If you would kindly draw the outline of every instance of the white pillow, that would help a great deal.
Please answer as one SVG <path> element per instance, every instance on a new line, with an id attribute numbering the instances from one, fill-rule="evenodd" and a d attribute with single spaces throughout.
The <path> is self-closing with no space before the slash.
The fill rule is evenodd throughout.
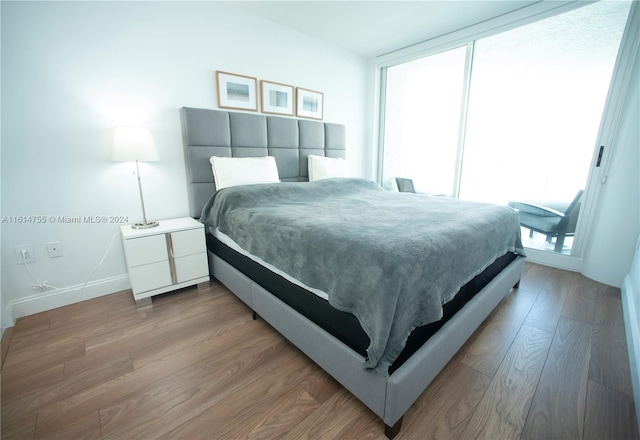
<path id="1" fill-rule="evenodd" d="M 227 187 L 249 184 L 270 183 L 275 183 L 280 182 L 275 158 L 271 156 L 259 157 L 223 157 L 211 156 L 210 161 L 217 190 Z"/>
<path id="2" fill-rule="evenodd" d="M 349 177 L 348 164 L 346 160 L 339 158 L 333 158 L 313 155 L 309 155 L 308 159 L 309 181 L 314 181 L 328 178 L 339 177 Z"/>

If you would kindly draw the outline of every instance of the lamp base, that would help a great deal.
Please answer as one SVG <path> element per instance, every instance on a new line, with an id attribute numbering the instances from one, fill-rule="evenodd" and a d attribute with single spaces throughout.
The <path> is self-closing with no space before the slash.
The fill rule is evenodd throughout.
<path id="1" fill-rule="evenodd" d="M 132 225 L 131 224 L 132 229 L 147 229 L 159 226 L 159 222 L 155 221 L 151 221 L 153 222 L 143 223 L 136 223 Z"/>

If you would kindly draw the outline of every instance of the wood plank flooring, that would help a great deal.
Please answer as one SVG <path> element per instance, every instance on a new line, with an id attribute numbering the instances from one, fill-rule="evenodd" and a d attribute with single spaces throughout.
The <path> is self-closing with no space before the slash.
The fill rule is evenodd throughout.
<path id="1" fill-rule="evenodd" d="M 1 382 L 1 439 L 336 439 L 385 439 L 382 421 L 262 320 L 254 320 L 246 306 L 215 281 L 208 287 L 187 289 L 155 298 L 151 305 L 137 309 L 129 290 L 19 319 L 3 340 Z M 578 274 L 527 263 L 519 289 L 514 289 L 478 329 L 407 413 L 398 439 L 638 439 L 619 289 L 594 282 Z"/>

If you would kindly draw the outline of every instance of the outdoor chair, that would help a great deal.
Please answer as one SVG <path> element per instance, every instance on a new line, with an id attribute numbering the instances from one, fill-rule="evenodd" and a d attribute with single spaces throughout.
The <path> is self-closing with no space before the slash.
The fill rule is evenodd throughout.
<path id="1" fill-rule="evenodd" d="M 509 206 L 519 211 L 520 221 L 520 225 L 530 230 L 530 237 L 536 232 L 546 235 L 547 242 L 551 242 L 554 237 L 556 238 L 554 252 L 561 252 L 563 248 L 565 237 L 575 235 L 576 227 L 584 191 L 580 190 L 571 203 L 567 205 L 546 203 L 540 203 L 521 201 L 509 201 Z"/>
<path id="2" fill-rule="evenodd" d="M 412 179 L 396 177 L 397 178 L 395 178 L 398 189 L 401 192 L 409 192 L 414 193 L 416 192 L 413 183 Z"/>

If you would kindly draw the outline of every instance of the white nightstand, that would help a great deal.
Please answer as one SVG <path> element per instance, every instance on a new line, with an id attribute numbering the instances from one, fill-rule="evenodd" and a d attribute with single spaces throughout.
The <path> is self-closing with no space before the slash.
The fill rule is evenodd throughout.
<path id="1" fill-rule="evenodd" d="M 208 267 L 204 228 L 203 224 L 190 217 L 160 221 L 158 227 L 147 229 L 134 229 L 129 225 L 121 226 L 121 234 L 129 278 L 134 297 L 138 306 L 151 303 L 151 297 L 158 294 L 204 282 L 208 282 L 210 278 Z"/>

